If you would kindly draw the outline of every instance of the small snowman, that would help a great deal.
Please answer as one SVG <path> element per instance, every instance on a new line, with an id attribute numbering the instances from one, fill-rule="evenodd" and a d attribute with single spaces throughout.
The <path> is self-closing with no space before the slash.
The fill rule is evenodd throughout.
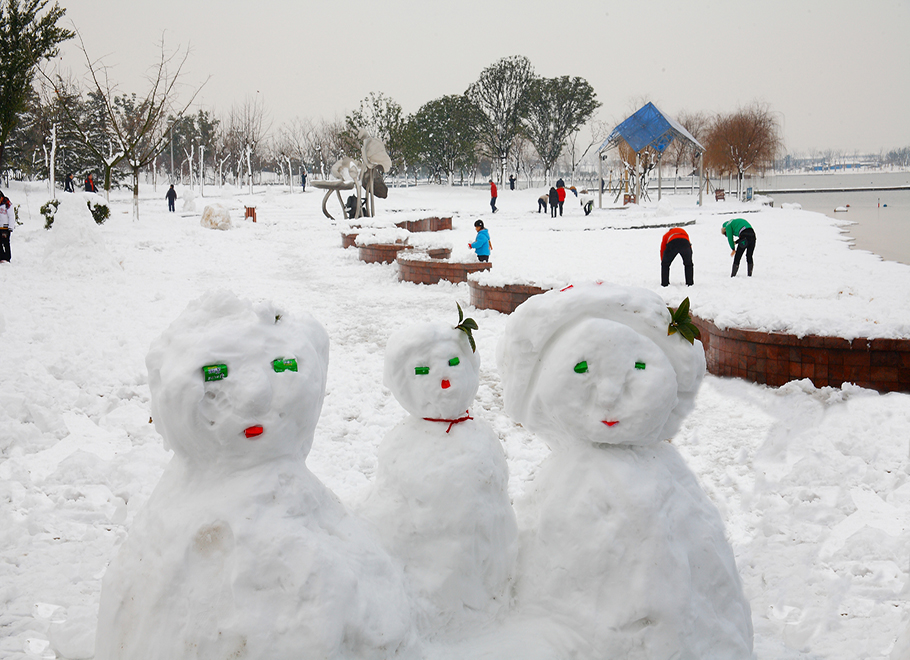
<path id="1" fill-rule="evenodd" d="M 686 307 L 673 316 L 660 298 L 648 290 L 590 283 L 531 297 L 510 316 L 498 352 L 506 413 L 544 439 L 553 451 L 541 467 L 527 499 L 518 504 L 521 547 L 516 578 L 517 615 L 533 621 L 535 617 L 563 623 L 570 633 L 549 637 L 553 657 L 652 659 L 747 659 L 753 653 L 751 616 L 721 518 L 674 447 L 669 442 L 690 410 L 705 370 L 704 348 L 694 339 Z M 565 646 L 553 648 L 552 639 L 565 640 Z"/>
<path id="2" fill-rule="evenodd" d="M 491 426 L 469 410 L 479 386 L 479 359 L 470 330 L 477 327 L 472 319 L 464 319 L 459 305 L 459 324 L 425 323 L 404 328 L 390 337 L 385 354 L 384 383 L 409 415 L 387 434 L 379 447 L 376 480 L 362 510 L 375 525 L 387 549 L 404 563 L 406 575 L 422 607 L 422 629 L 431 634 L 454 634 L 494 615 L 503 605 L 517 551 L 517 526 L 508 493 L 508 469 L 503 449 Z"/>
<path id="3" fill-rule="evenodd" d="M 96 660 L 267 658 L 371 658 L 410 657 L 413 635 L 403 575 L 363 527 L 305 465 L 324 398 L 329 349 L 326 331 L 308 314 L 288 315 L 269 304 L 252 304 L 226 292 L 211 292 L 191 304 L 153 344 L 147 358 L 154 422 L 174 456 L 103 579 L 96 645 Z"/>

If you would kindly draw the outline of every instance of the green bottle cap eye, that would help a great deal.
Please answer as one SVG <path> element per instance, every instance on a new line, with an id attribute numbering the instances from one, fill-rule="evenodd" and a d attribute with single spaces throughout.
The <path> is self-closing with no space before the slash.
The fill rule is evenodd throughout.
<path id="1" fill-rule="evenodd" d="M 574 370 L 577 373 L 586 373 L 588 370 L 588 365 L 586 361 L 582 361 L 575 365 Z"/>
<path id="2" fill-rule="evenodd" d="M 456 366 L 460 364 L 460 361 L 458 357 L 453 357 L 455 358 L 450 359 L 448 363 L 450 367 L 451 366 Z"/>
<path id="3" fill-rule="evenodd" d="M 273 369 L 277 374 L 285 371 L 292 371 L 297 372 L 298 370 L 297 362 L 295 358 L 278 358 L 272 362 Z"/>
<path id="4" fill-rule="evenodd" d="M 416 367 L 415 370 L 415 374 L 418 375 L 428 375 L 429 373 L 429 367 Z"/>
<path id="5" fill-rule="evenodd" d="M 214 365 L 209 365 L 202 367 L 202 370 L 205 382 L 218 381 L 224 379 L 228 376 L 228 369 L 226 365 L 222 364 L 216 364 Z"/>
<path id="6" fill-rule="evenodd" d="M 635 364 L 635 368 L 640 370 L 644 370 L 646 368 L 646 364 L 643 362 L 636 362 Z"/>

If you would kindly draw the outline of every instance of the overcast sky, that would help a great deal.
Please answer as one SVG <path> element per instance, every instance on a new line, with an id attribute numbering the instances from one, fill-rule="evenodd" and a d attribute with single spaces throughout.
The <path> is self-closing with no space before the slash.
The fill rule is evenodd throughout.
<path id="1" fill-rule="evenodd" d="M 121 92 L 144 94 L 149 86 L 142 76 L 157 59 L 162 33 L 169 48 L 190 48 L 184 94 L 210 77 L 197 99 L 200 106 L 220 114 L 249 96 L 261 95 L 274 128 L 294 117 L 341 119 L 371 92 L 381 92 L 397 101 L 406 113 L 416 112 L 422 104 L 444 95 L 463 93 L 487 66 L 506 55 L 527 55 L 539 76 L 582 76 L 593 86 L 602 105 L 597 118 L 616 124 L 647 99 L 674 117 L 680 111 L 728 112 L 753 101 L 764 102 L 780 117 L 786 149 L 792 153 L 827 149 L 872 152 L 910 145 L 910 0 L 683 0 L 679 1 L 547 0 L 383 0 L 297 0 L 157 0 L 148 3 L 123 0 L 57 0 L 68 11 L 62 22 L 80 31 L 89 55 L 108 64 Z M 64 46 L 58 66 L 80 78 L 85 72 L 84 58 L 73 41 Z"/>

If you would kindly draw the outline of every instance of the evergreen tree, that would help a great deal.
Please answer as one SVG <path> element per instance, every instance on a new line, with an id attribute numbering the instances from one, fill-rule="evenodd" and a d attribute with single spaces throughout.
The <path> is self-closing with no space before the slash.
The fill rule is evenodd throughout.
<path id="1" fill-rule="evenodd" d="M 37 68 L 42 61 L 53 57 L 57 54 L 59 44 L 73 37 L 74 32 L 56 26 L 66 11 L 55 3 L 44 15 L 40 15 L 50 0 L 6 0 L 0 7 L 0 170 L 3 166 L 6 144 L 20 117 L 27 109 L 30 96 L 33 92 L 32 85 Z"/>

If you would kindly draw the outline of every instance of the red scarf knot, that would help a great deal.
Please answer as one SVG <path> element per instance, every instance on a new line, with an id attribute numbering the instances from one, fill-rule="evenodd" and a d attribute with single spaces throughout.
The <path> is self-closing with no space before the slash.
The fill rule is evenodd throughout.
<path id="1" fill-rule="evenodd" d="M 445 433 L 449 433 L 453 425 L 469 420 L 473 420 L 473 417 L 470 416 L 469 410 L 466 410 L 466 415 L 462 417 L 455 419 L 444 419 L 426 418 L 422 418 L 426 421 L 448 423 L 449 425 Z"/>

